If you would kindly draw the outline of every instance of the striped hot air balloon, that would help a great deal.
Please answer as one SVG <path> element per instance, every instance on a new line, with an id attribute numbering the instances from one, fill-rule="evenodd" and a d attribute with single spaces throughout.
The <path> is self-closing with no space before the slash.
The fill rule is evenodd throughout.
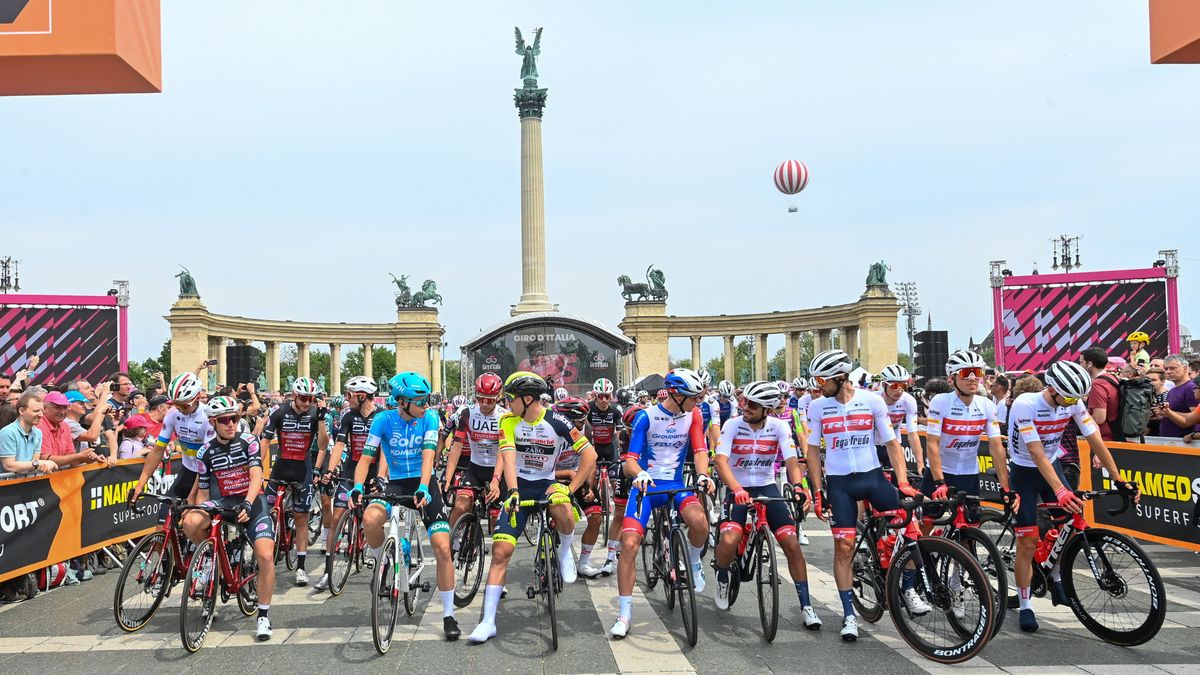
<path id="1" fill-rule="evenodd" d="M 774 172 L 774 179 L 775 185 L 780 192 L 790 195 L 795 195 L 805 188 L 809 179 L 809 173 L 805 164 L 796 160 L 787 160 L 780 164 Z"/>

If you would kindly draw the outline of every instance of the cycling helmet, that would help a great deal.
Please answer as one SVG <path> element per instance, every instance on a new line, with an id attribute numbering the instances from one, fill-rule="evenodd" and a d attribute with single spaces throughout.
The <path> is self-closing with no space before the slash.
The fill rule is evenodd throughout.
<path id="1" fill-rule="evenodd" d="M 828 378 L 843 374 L 849 374 L 853 368 L 852 361 L 847 353 L 839 349 L 830 349 L 817 354 L 812 361 L 809 368 L 811 376 Z"/>
<path id="2" fill-rule="evenodd" d="M 315 380 L 308 377 L 298 377 L 294 382 L 292 388 L 292 393 L 298 395 L 316 396 L 318 392 L 319 388 Z"/>
<path id="3" fill-rule="evenodd" d="M 664 388 L 657 391 L 656 395 L 656 399 L 660 401 L 666 400 L 669 394 L 669 390 Z"/>
<path id="4" fill-rule="evenodd" d="M 776 386 L 784 396 L 787 396 L 790 391 L 790 384 L 784 380 L 780 380 L 775 382 Z"/>
<path id="5" fill-rule="evenodd" d="M 461 407 L 466 405 L 467 400 L 464 396 L 460 395 L 453 396 L 452 402 L 455 407 Z"/>
<path id="6" fill-rule="evenodd" d="M 432 388 L 428 380 L 417 372 L 407 371 L 398 374 L 389 380 L 391 394 L 397 401 L 404 399 L 430 398 L 429 403 L 434 404 L 431 395 Z"/>
<path id="7" fill-rule="evenodd" d="M 554 393 L 554 397 L 555 401 L 561 401 L 566 399 L 570 397 L 569 392 L 564 388 L 560 387 L 555 389 Z"/>
<path id="8" fill-rule="evenodd" d="M 797 377 L 791 382 L 791 386 L 794 390 L 803 391 L 808 389 L 808 381 L 803 377 Z"/>
<path id="9" fill-rule="evenodd" d="M 946 364 L 946 371 L 947 375 L 952 375 L 965 368 L 977 368 L 984 369 L 988 366 L 981 355 L 972 351 L 964 350 L 957 350 L 950 355 Z"/>
<path id="10" fill-rule="evenodd" d="M 495 398 L 499 397 L 503 390 L 504 384 L 500 377 L 493 373 L 484 373 L 477 378 L 474 385 L 474 389 L 476 396 Z"/>
<path id="11" fill-rule="evenodd" d="M 703 391 L 703 385 L 699 375 L 690 369 L 682 368 L 677 368 L 670 371 L 664 379 L 664 390 L 690 397 L 700 395 Z"/>
<path id="12" fill-rule="evenodd" d="M 528 395 L 539 396 L 549 391 L 549 386 L 542 377 L 534 373 L 526 371 L 517 371 L 510 375 L 504 383 L 504 392 L 517 397 Z"/>
<path id="13" fill-rule="evenodd" d="M 194 373 L 188 372 L 184 372 L 172 379 L 168 389 L 168 394 L 172 400 L 176 402 L 185 403 L 194 399 L 200 394 L 203 389 L 199 379 Z"/>
<path id="14" fill-rule="evenodd" d="M 560 400 L 554 405 L 553 409 L 567 417 L 573 421 L 578 421 L 584 419 L 588 414 L 590 409 L 588 405 L 584 400 L 577 397 L 567 397 Z"/>
<path id="15" fill-rule="evenodd" d="M 208 400 L 205 406 L 209 417 L 217 417 L 232 414 L 237 414 L 241 411 L 238 402 L 234 398 L 226 396 L 219 396 Z"/>
<path id="16" fill-rule="evenodd" d="M 539 395 L 540 402 L 547 406 L 552 406 L 553 402 L 552 396 L 548 393 L 543 393 Z"/>
<path id="17" fill-rule="evenodd" d="M 733 396 L 734 392 L 734 386 L 732 382 L 728 380 L 721 380 L 718 385 L 718 391 L 723 395 L 727 397 Z"/>
<path id="18" fill-rule="evenodd" d="M 637 397 L 640 398 L 649 398 L 650 396 L 649 392 L 645 390 L 638 390 L 637 393 Z"/>
<path id="19" fill-rule="evenodd" d="M 897 364 L 884 367 L 880 373 L 880 377 L 883 382 L 907 382 L 911 380 L 911 375 L 905 368 Z"/>
<path id="20" fill-rule="evenodd" d="M 335 395 L 329 400 L 330 408 L 334 410 L 338 410 L 342 408 L 345 404 L 345 400 L 344 396 L 340 395 Z"/>
<path id="21" fill-rule="evenodd" d="M 702 368 L 697 371 L 697 375 L 699 376 L 701 384 L 706 388 L 711 386 L 712 381 L 712 377 L 709 371 L 705 368 Z"/>
<path id="22" fill-rule="evenodd" d="M 592 391 L 598 394 L 608 394 L 610 395 L 614 393 L 614 386 L 612 382 L 606 378 L 600 378 L 595 381 Z"/>
<path id="23" fill-rule="evenodd" d="M 1045 373 L 1046 384 L 1053 387 L 1062 397 L 1081 399 L 1087 396 L 1092 386 L 1092 379 L 1087 370 L 1081 365 L 1072 361 L 1060 361 L 1051 365 Z"/>
<path id="24" fill-rule="evenodd" d="M 743 391 L 743 397 L 747 400 L 758 404 L 768 409 L 772 409 L 778 406 L 783 397 L 783 393 L 780 389 L 777 383 L 762 381 L 755 381 L 748 384 Z"/>
<path id="25" fill-rule="evenodd" d="M 351 378 L 346 382 L 345 390 L 354 393 L 365 393 L 372 396 L 377 390 L 377 384 L 369 377 L 359 375 Z"/>
<path id="26" fill-rule="evenodd" d="M 645 410 L 644 406 L 638 404 L 629 407 L 622 415 L 622 424 L 627 428 L 632 426 L 634 419 L 639 412 Z"/>
<path id="27" fill-rule="evenodd" d="M 1142 331 L 1136 331 L 1129 334 L 1126 339 L 1128 341 L 1137 341 L 1141 342 L 1145 344 L 1149 344 L 1150 340 L 1150 336 L 1146 333 Z"/>

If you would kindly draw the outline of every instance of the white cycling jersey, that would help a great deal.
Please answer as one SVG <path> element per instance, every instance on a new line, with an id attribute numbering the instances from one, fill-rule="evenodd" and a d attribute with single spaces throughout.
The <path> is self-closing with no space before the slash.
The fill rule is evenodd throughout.
<path id="1" fill-rule="evenodd" d="M 898 437 L 902 434 L 914 433 L 918 432 L 917 419 L 917 404 L 915 398 L 907 392 L 902 392 L 900 396 L 894 403 L 890 403 L 884 398 L 884 402 L 887 407 L 890 422 L 894 432 Z M 881 399 L 884 392 L 880 392 Z"/>
<path id="2" fill-rule="evenodd" d="M 1079 427 L 1081 438 L 1097 432 L 1098 428 L 1081 400 L 1070 406 L 1062 407 L 1048 402 L 1042 392 L 1032 392 L 1018 396 L 1013 402 L 1009 412 L 1009 447 L 1010 461 L 1017 465 L 1032 468 L 1037 466 L 1027 448 L 1029 442 L 1041 442 L 1047 459 L 1052 462 L 1064 453 L 1060 441 L 1072 417 Z"/>
<path id="3" fill-rule="evenodd" d="M 787 422 L 776 417 L 767 416 L 761 428 L 756 430 L 741 416 L 729 418 L 723 426 L 716 453 L 729 458 L 729 467 L 736 481 L 743 487 L 760 487 L 775 483 L 774 465 L 777 459 L 799 458 Z"/>
<path id="4" fill-rule="evenodd" d="M 163 448 L 168 444 L 173 436 L 177 437 L 182 453 L 182 462 L 187 469 L 199 473 L 203 473 L 203 464 L 195 457 L 202 446 L 215 436 L 215 431 L 210 424 L 207 413 L 203 404 L 198 404 L 195 410 L 186 415 L 176 408 L 171 408 L 164 417 L 163 425 L 156 443 Z"/>
<path id="5" fill-rule="evenodd" d="M 822 397 L 813 401 L 807 411 L 809 434 L 808 445 L 819 446 L 824 440 L 826 449 L 825 470 L 826 475 L 844 475 L 869 471 L 881 466 L 874 446 L 889 443 L 896 438 L 889 419 L 886 405 L 879 395 L 860 389 L 855 391 L 850 400 L 844 405 L 835 397 Z"/>
<path id="6" fill-rule="evenodd" d="M 939 450 L 944 474 L 972 475 L 979 473 L 978 450 L 982 438 L 999 438 L 1002 432 L 996 417 L 995 405 L 986 397 L 974 395 L 969 403 L 964 403 L 956 393 L 948 392 L 933 396 L 927 414 L 927 436 L 939 438 Z"/>

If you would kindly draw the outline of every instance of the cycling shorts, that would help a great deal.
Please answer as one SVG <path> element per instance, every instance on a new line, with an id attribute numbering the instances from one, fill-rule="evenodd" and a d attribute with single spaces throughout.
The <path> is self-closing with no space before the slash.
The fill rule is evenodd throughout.
<path id="1" fill-rule="evenodd" d="M 1015 527 L 1017 528 L 1037 525 L 1037 504 L 1042 503 L 1055 503 L 1057 499 L 1054 491 L 1036 467 L 1027 467 L 1009 463 L 1009 476 L 1011 488 L 1020 495 L 1020 504 L 1016 514 Z M 1063 486 L 1070 487 L 1059 461 L 1050 463 Z"/>
<path id="2" fill-rule="evenodd" d="M 614 442 L 603 444 L 592 444 L 597 454 L 597 461 L 620 462 L 620 451 L 618 445 Z"/>
<path id="3" fill-rule="evenodd" d="M 626 504 L 628 500 L 631 481 L 625 474 L 623 468 L 623 463 L 612 463 L 608 468 L 609 481 L 611 485 L 614 504 L 622 507 Z"/>
<path id="4" fill-rule="evenodd" d="M 422 509 L 416 509 L 411 497 L 401 502 L 400 506 L 418 511 L 422 517 L 422 521 L 427 530 L 430 537 L 439 532 L 449 534 L 448 515 L 446 511 L 439 487 L 435 481 L 428 485 L 430 496 Z M 415 494 L 420 485 L 420 477 L 390 480 L 385 486 L 383 492 L 390 496 Z M 382 507 L 390 512 L 390 503 L 379 500 L 370 500 L 369 505 Z"/>
<path id="5" fill-rule="evenodd" d="M 271 467 L 270 478 L 277 480 L 299 483 L 300 488 L 292 495 L 292 512 L 298 514 L 307 514 L 310 509 L 314 494 L 314 486 L 312 482 L 312 463 L 293 460 L 280 459 Z"/>
<path id="6" fill-rule="evenodd" d="M 587 517 L 601 514 L 601 509 L 596 486 L 585 483 L 579 487 L 579 489 L 572 493 L 572 500 L 578 506 L 580 511 Z M 561 483 L 569 487 L 569 481 L 558 481 Z"/>
<path id="7" fill-rule="evenodd" d="M 669 495 L 663 494 L 652 494 L 642 500 L 640 514 L 638 510 L 638 501 L 637 497 L 641 490 L 632 486 L 626 506 L 622 528 L 622 532 L 635 532 L 639 534 L 643 534 L 654 510 L 667 504 Z M 678 492 L 673 497 L 674 506 L 679 512 L 691 504 L 700 505 L 693 491 Z M 682 482 L 660 480 L 649 486 L 648 492 L 679 489 L 686 487 Z"/>
<path id="8" fill-rule="evenodd" d="M 512 514 L 502 509 L 499 514 L 493 536 L 493 541 L 497 543 L 505 542 L 515 546 L 517 538 L 524 530 L 530 508 L 517 509 L 515 520 L 511 518 Z M 520 501 L 545 498 L 550 485 L 555 482 L 551 479 L 533 480 L 526 480 L 518 478 L 518 486 L 517 490 Z"/>
<path id="9" fill-rule="evenodd" d="M 975 497 L 980 494 L 980 477 L 978 473 L 972 474 L 957 474 L 943 473 L 946 485 L 959 492 L 964 492 Z M 931 498 L 936 488 L 931 471 L 928 467 L 923 472 L 920 487 L 921 492 Z M 964 503 L 967 521 L 978 524 L 980 517 L 978 504 Z"/>
<path id="10" fill-rule="evenodd" d="M 467 486 L 482 488 L 486 488 L 492 480 L 495 473 L 495 467 L 490 467 L 478 465 L 468 461 L 466 465 L 462 466 L 458 469 L 459 477 L 459 484 Z"/>
<path id="11" fill-rule="evenodd" d="M 261 539 L 274 539 L 275 535 L 274 521 L 265 496 L 260 494 L 251 504 L 250 517 L 246 523 L 237 523 L 246 533 L 248 539 L 255 541 Z M 211 507 L 219 507 L 227 509 L 235 509 L 245 501 L 245 495 L 231 495 L 204 502 L 204 506 Z"/>
<path id="12" fill-rule="evenodd" d="M 770 502 L 765 505 L 768 526 L 778 541 L 790 536 L 794 537 L 798 531 L 787 505 L 783 502 Z M 747 515 L 752 505 L 736 505 L 733 492 L 727 490 L 718 527 L 720 532 L 735 530 L 740 534 L 744 531 Z M 752 497 L 761 497 L 778 498 L 782 496 L 778 486 L 772 483 L 764 486 L 742 488 Z"/>
<path id="13" fill-rule="evenodd" d="M 832 513 L 831 528 L 835 530 L 848 528 L 853 531 L 857 522 L 859 501 L 866 500 L 875 510 L 884 511 L 899 508 L 899 497 L 896 489 L 885 477 L 881 468 L 876 468 L 870 471 L 841 475 L 830 475 L 826 477 L 828 502 Z M 835 531 L 834 534 L 837 539 L 839 533 Z"/>
<path id="14" fill-rule="evenodd" d="M 179 471 L 173 474 L 174 478 L 169 494 L 186 501 L 196 483 L 197 473 L 184 466 L 181 462 Z M 164 501 L 160 506 L 157 521 L 159 525 L 163 525 L 166 521 L 169 504 Z"/>

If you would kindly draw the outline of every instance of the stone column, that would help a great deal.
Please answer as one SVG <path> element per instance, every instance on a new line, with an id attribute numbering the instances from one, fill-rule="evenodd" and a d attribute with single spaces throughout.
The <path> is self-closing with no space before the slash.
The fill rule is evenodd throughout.
<path id="1" fill-rule="evenodd" d="M 375 381 L 373 373 L 373 344 L 363 344 L 363 367 L 364 371 L 362 374 Z"/>
<path id="2" fill-rule="evenodd" d="M 703 365 L 701 361 L 701 338 L 697 336 L 691 336 L 691 355 L 692 369 L 698 371 Z"/>
<path id="3" fill-rule="evenodd" d="M 514 102 L 519 111 L 521 126 L 521 230 L 522 252 L 522 294 L 519 302 L 511 312 L 515 314 L 543 311 L 551 311 L 555 308 L 549 301 L 546 285 L 545 233 L 541 121 L 547 93 L 546 89 L 523 88 L 515 90 Z"/>
<path id="4" fill-rule="evenodd" d="M 842 343 L 842 349 L 854 359 L 860 359 L 859 344 L 859 331 L 858 326 L 849 326 L 841 329 Z"/>
<path id="5" fill-rule="evenodd" d="M 795 332 L 787 332 L 785 336 L 785 379 L 792 380 L 798 376 L 800 371 L 800 344 L 799 333 Z"/>
<path id="6" fill-rule="evenodd" d="M 767 334 L 756 334 L 755 355 L 755 379 L 759 380 L 763 380 L 767 379 L 767 366 L 768 362 L 767 347 Z"/>
<path id="7" fill-rule="evenodd" d="M 431 377 L 430 378 L 431 386 L 433 391 L 438 392 L 442 392 L 442 352 L 441 341 L 431 343 L 431 355 L 429 368 Z"/>
<path id="8" fill-rule="evenodd" d="M 302 342 L 296 342 L 297 356 L 297 377 L 310 377 L 310 363 L 309 344 Z"/>
<path id="9" fill-rule="evenodd" d="M 279 343 L 272 341 L 265 341 L 265 359 L 266 373 L 268 389 L 274 391 L 279 390 L 280 386 L 280 372 Z"/>
<path id="10" fill-rule="evenodd" d="M 625 307 L 625 319 L 618 325 L 635 343 L 635 379 L 650 373 L 665 373 L 669 366 L 668 333 L 665 324 L 666 316 L 666 302 L 626 302 Z"/>
<path id="11" fill-rule="evenodd" d="M 341 345 L 336 343 L 330 343 L 330 369 L 329 390 L 331 394 L 337 394 L 341 393 L 341 378 L 340 349 Z"/>
<path id="12" fill-rule="evenodd" d="M 401 343 L 398 339 L 394 344 L 395 362 L 395 375 L 408 369 L 402 366 L 402 363 L 404 351 Z"/>
<path id="13" fill-rule="evenodd" d="M 815 339 L 815 351 L 818 353 L 829 350 L 831 347 L 831 329 L 817 329 Z"/>
<path id="14" fill-rule="evenodd" d="M 171 308 L 167 318 L 170 324 L 171 346 L 171 371 L 167 376 L 168 381 L 179 374 L 192 370 L 208 357 L 208 337 L 207 326 L 210 320 L 207 310 L 198 297 L 185 297 L 179 299 Z"/>
<path id="15" fill-rule="evenodd" d="M 724 337 L 724 379 L 728 380 L 736 384 L 736 367 L 735 336 L 728 335 Z"/>

